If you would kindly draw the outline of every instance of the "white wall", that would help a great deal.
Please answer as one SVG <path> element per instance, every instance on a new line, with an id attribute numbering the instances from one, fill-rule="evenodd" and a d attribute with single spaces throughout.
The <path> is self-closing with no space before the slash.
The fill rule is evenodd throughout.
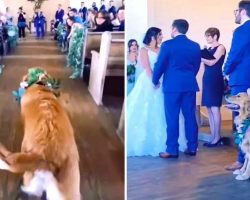
<path id="1" fill-rule="evenodd" d="M 127 0 L 126 2 L 125 0 L 126 18 L 126 45 L 129 39 L 136 39 L 141 47 L 142 45 L 142 41 L 145 33 L 148 27 L 148 9 L 147 0 L 135 0 L 137 1 L 131 0 Z M 139 10 L 137 9 L 140 8 Z"/>
<path id="2" fill-rule="evenodd" d="M 5 4 L 3 0 L 0 0 L 0 13 L 5 13 L 5 7 L 6 9 Z"/>
<path id="3" fill-rule="evenodd" d="M 190 27 L 187 36 L 201 44 L 202 48 L 205 43 L 205 39 L 204 34 L 205 30 L 209 27 L 215 27 L 219 28 L 221 33 L 221 37 L 220 42 L 225 45 L 227 50 L 229 49 L 232 37 L 232 33 L 236 26 L 234 22 L 234 11 L 237 7 L 239 0 L 200 0 L 201 1 L 193 0 L 148 0 L 148 8 L 149 18 L 148 25 L 150 26 L 154 25 L 159 27 L 162 29 L 166 39 L 170 38 L 170 34 L 171 26 L 173 20 L 179 18 L 184 18 L 188 20 Z"/>

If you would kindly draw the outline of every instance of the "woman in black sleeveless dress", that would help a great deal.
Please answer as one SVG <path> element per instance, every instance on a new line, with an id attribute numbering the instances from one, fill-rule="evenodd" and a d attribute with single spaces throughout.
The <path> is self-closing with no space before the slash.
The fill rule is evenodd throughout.
<path id="1" fill-rule="evenodd" d="M 224 62 L 226 51 L 224 46 L 218 42 L 220 35 L 220 31 L 216 28 L 210 28 L 206 30 L 205 34 L 207 42 L 211 47 L 208 50 L 215 58 L 210 60 L 202 58 L 202 61 L 205 65 L 205 69 L 203 77 L 202 100 L 202 106 L 206 106 L 208 111 L 209 120 L 211 135 L 211 141 L 203 145 L 209 147 L 214 147 L 221 143 L 220 133 L 221 123 L 221 117 L 220 108 L 222 104 L 223 93 L 224 89 L 224 83 L 223 79 L 222 66 Z"/>
<path id="2" fill-rule="evenodd" d="M 23 11 L 22 7 L 19 8 L 18 17 L 18 24 L 19 38 L 23 37 L 24 38 L 25 38 L 25 34 L 26 22 L 26 13 L 24 12 Z"/>

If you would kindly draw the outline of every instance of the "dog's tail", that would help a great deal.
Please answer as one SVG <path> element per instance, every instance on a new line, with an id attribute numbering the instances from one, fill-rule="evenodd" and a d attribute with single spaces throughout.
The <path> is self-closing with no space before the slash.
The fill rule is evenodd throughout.
<path id="1" fill-rule="evenodd" d="M 51 164 L 45 161 L 42 157 L 38 155 L 33 153 L 19 152 L 13 153 L 9 151 L 1 144 L 0 145 L 0 169 L 6 170 L 10 171 L 14 173 L 23 173 L 26 171 L 34 171 L 38 169 L 50 170 L 51 166 Z"/>

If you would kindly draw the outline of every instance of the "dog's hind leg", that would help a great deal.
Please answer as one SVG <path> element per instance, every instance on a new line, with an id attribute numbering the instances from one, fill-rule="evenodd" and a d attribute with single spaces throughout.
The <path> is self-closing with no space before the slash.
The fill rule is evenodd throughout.
<path id="1" fill-rule="evenodd" d="M 246 158 L 245 161 L 247 163 L 246 166 L 244 173 L 240 174 L 236 176 L 236 180 L 246 180 L 250 178 L 250 165 L 249 158 Z"/>
<path id="2" fill-rule="evenodd" d="M 47 169 L 49 168 L 49 164 L 40 156 L 36 154 L 30 153 L 12 153 L 7 155 L 4 159 L 0 158 L 0 169 L 2 169 L 10 171 L 14 173 L 23 173 L 26 171 L 33 171 L 37 169 Z"/>
<path id="3" fill-rule="evenodd" d="M 245 160 L 243 166 L 239 169 L 236 170 L 232 173 L 235 175 L 243 174 L 245 172 L 248 162 L 248 158 L 245 158 Z"/>
<path id="4" fill-rule="evenodd" d="M 78 160 L 72 157 L 73 158 L 70 158 L 64 163 L 57 176 L 57 178 L 61 192 L 62 190 L 64 195 L 65 195 L 65 199 L 68 200 L 74 199 L 75 200 L 81 200 L 80 187 L 80 178 L 79 165 Z"/>

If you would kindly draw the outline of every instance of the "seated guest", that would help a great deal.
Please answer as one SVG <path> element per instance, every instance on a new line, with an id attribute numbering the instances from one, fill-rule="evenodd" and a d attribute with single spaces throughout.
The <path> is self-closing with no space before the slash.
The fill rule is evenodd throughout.
<path id="1" fill-rule="evenodd" d="M 82 20 L 84 23 L 87 19 L 87 8 L 85 7 L 85 3 L 83 2 L 81 2 L 81 8 L 79 9 L 79 13 L 82 18 Z"/>
<path id="2" fill-rule="evenodd" d="M 101 6 L 99 10 L 100 11 L 106 11 L 105 0 L 101 0 Z"/>
<path id="3" fill-rule="evenodd" d="M 124 31 L 125 29 L 125 18 L 124 11 L 124 7 L 120 7 L 122 8 L 119 8 L 119 10 L 117 14 L 117 16 L 120 22 L 120 25 L 118 31 Z"/>
<path id="4" fill-rule="evenodd" d="M 96 28 L 95 18 L 96 18 L 97 13 L 94 9 L 90 8 L 89 10 L 88 8 L 88 14 L 86 22 L 85 20 L 85 25 L 87 28 L 94 29 Z"/>
<path id="5" fill-rule="evenodd" d="M 110 19 L 109 13 L 105 11 L 99 11 L 97 14 L 95 21 L 96 25 L 96 29 L 93 31 L 96 32 L 113 31 L 113 26 Z"/>

